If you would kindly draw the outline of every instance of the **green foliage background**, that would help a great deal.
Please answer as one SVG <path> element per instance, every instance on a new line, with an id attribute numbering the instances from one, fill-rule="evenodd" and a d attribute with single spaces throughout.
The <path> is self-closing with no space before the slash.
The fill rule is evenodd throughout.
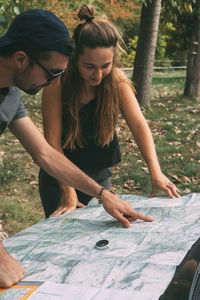
<path id="1" fill-rule="evenodd" d="M 128 67 L 133 66 L 135 56 L 135 52 L 137 44 L 141 6 L 144 1 L 140 0 L 136 0 L 132 1 L 128 0 L 87 0 L 89 1 L 82 0 L 78 1 L 68 0 L 66 1 L 56 0 L 0 0 L 0 33 L 3 34 L 14 17 L 24 10 L 38 8 L 49 9 L 62 19 L 72 34 L 74 27 L 78 24 L 77 14 L 80 6 L 85 3 L 90 4 L 95 7 L 95 12 L 97 15 L 106 14 L 119 28 L 122 33 L 124 41 L 127 46 L 127 55 L 122 55 L 122 60 L 123 66 Z M 192 22 L 195 11 L 195 5 L 197 0 L 188 0 L 184 1 L 180 0 L 162 0 L 162 7 L 156 54 L 156 65 L 183 65 L 186 61 Z"/>

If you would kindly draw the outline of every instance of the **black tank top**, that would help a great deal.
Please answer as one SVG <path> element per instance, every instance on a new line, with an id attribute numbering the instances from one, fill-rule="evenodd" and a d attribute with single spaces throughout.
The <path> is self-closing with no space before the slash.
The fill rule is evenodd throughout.
<path id="1" fill-rule="evenodd" d="M 104 146 L 97 146 L 94 141 L 94 130 L 95 132 L 94 118 L 97 102 L 96 98 L 87 104 L 82 107 L 79 112 L 79 117 L 81 128 L 83 139 L 84 137 L 85 144 L 83 148 L 77 146 L 75 150 L 72 151 L 66 148 L 64 150 L 64 154 L 75 164 L 81 169 L 84 170 L 99 169 L 104 168 L 111 167 L 121 161 L 121 156 L 118 139 L 116 133 L 115 133 L 112 141 L 108 145 Z M 66 129 L 66 120 L 63 116 L 63 132 L 62 136 L 63 138 L 63 142 L 65 141 Z"/>

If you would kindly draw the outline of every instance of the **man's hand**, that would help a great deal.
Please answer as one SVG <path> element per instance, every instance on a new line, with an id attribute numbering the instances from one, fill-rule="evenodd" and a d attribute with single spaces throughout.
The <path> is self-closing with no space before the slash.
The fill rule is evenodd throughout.
<path id="1" fill-rule="evenodd" d="M 23 278 L 25 271 L 24 267 L 9 254 L 3 247 L 2 243 L 0 243 L 0 287 L 3 288 L 8 288 L 15 284 Z"/>
<path id="2" fill-rule="evenodd" d="M 124 227 L 129 228 L 130 226 L 130 222 L 128 221 L 134 221 L 138 219 L 143 220 L 148 222 L 152 222 L 153 218 L 148 217 L 134 211 L 131 205 L 128 203 L 118 198 L 113 194 L 106 190 L 104 190 L 102 194 L 101 200 L 105 210 L 111 215 L 119 221 Z"/>

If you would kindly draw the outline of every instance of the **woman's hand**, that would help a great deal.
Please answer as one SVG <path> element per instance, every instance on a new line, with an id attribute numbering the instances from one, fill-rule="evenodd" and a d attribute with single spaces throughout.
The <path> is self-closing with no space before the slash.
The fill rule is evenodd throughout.
<path id="1" fill-rule="evenodd" d="M 50 216 L 65 214 L 69 213 L 75 210 L 77 206 L 80 207 L 86 207 L 82 203 L 78 201 L 78 198 L 75 189 L 69 186 L 64 188 L 66 189 L 64 190 L 62 190 L 62 194 L 60 203 L 58 207 Z"/>
<path id="2" fill-rule="evenodd" d="M 159 189 L 165 192 L 170 198 L 179 197 L 180 197 L 178 188 L 177 188 L 175 184 L 174 184 L 161 172 L 160 172 L 157 174 L 151 175 L 152 189 L 151 197 L 153 197 L 156 195 L 157 189 Z"/>

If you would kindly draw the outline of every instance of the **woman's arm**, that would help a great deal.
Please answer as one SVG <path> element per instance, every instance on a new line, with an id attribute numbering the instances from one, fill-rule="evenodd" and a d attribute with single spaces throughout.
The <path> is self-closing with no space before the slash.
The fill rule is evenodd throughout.
<path id="1" fill-rule="evenodd" d="M 44 135 L 49 144 L 55 149 L 60 152 L 63 153 L 61 142 L 62 126 L 62 111 L 61 90 L 61 85 L 57 86 L 50 85 L 44 89 L 43 88 L 42 99 L 42 111 L 43 123 Z"/>
<path id="2" fill-rule="evenodd" d="M 136 141 L 140 151 L 146 162 L 148 166 L 151 178 L 152 186 L 152 191 L 151 196 L 155 196 L 158 188 L 164 191 L 172 198 L 175 196 L 179 198 L 178 190 L 174 184 L 162 173 L 158 160 L 154 143 L 152 135 L 149 127 L 142 113 L 134 93 L 130 85 L 122 80 L 119 84 L 120 102 L 120 110 Z"/>

